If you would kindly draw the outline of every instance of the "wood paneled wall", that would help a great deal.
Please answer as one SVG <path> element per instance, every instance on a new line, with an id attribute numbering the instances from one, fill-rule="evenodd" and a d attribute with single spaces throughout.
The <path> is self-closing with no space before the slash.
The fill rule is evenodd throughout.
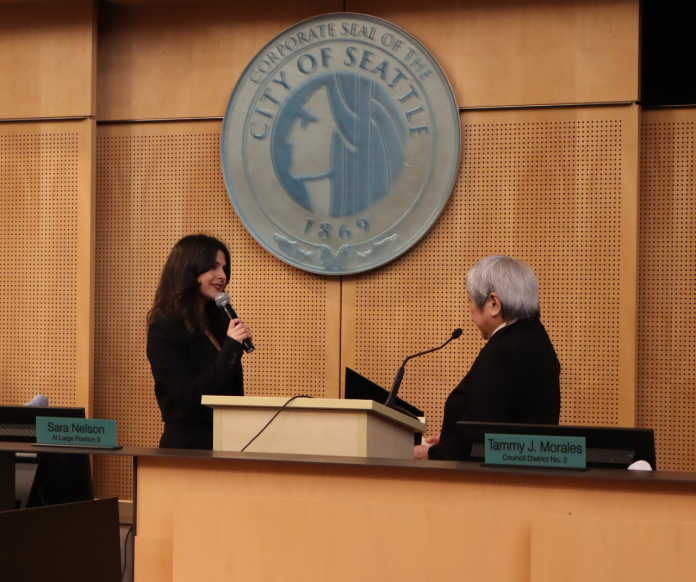
<path id="1" fill-rule="evenodd" d="M 54 406 L 81 406 L 91 413 L 92 391 L 93 241 L 92 151 L 95 122 L 89 119 L 80 121 L 66 121 L 0 124 L 0 312 L 0 402 L 12 405 L 24 404 L 37 394 L 44 394 Z"/>
<path id="2" fill-rule="evenodd" d="M 346 0 L 346 11 L 371 14 L 388 20 L 406 29 L 430 50 L 446 72 L 453 86 L 460 107 L 479 107 L 598 102 L 637 101 L 639 96 L 639 17 L 638 2 L 631 0 L 538 0 L 521 2 L 516 0 L 378 0 Z"/>
<path id="3" fill-rule="evenodd" d="M 76 335 L 75 346 L 64 345 L 71 369 L 62 382 L 88 410 L 95 400 L 98 414 L 119 418 L 122 441 L 135 444 L 152 443 L 160 426 L 142 350 L 143 332 L 137 328 L 167 251 L 176 238 L 192 230 L 207 230 L 244 249 L 240 260 L 259 276 L 242 289 L 240 311 L 254 323 L 262 365 L 247 364 L 251 390 L 290 392 L 317 380 L 316 371 L 297 363 L 297 345 L 287 341 L 286 329 L 299 324 L 308 335 L 315 320 L 342 339 L 333 352 L 313 343 L 326 396 L 339 392 L 339 372 L 347 363 L 386 385 L 401 356 L 445 336 L 453 325 L 469 326 L 466 337 L 442 357 L 448 366 L 424 380 L 437 366 L 413 363 L 414 384 L 405 383 L 405 393 L 428 408 L 437 430 L 437 410 L 480 346 L 461 306 L 465 270 L 485 253 L 505 251 L 529 260 L 541 278 L 545 319 L 564 362 L 564 419 L 570 422 L 632 425 L 645 392 L 635 392 L 636 346 L 636 316 L 638 107 L 607 107 L 610 103 L 638 101 L 639 0 L 434 1 L 429 3 L 350 0 L 344 7 L 386 18 L 414 33 L 436 56 L 453 84 L 460 105 L 464 108 L 599 103 L 605 108 L 536 109 L 525 112 L 464 112 L 463 172 L 453 198 L 434 230 L 413 251 L 390 266 L 357 278 L 323 280 L 292 271 L 254 245 L 236 220 L 225 197 L 216 157 L 216 130 L 186 127 L 184 119 L 221 116 L 234 84 L 250 57 L 274 34 L 304 17 L 344 9 L 333 0 L 305 0 L 291 5 L 277 1 L 263 7 L 229 2 L 65 2 L 0 4 L 0 137 L 21 134 L 25 149 L 12 150 L 16 142 L 2 141 L 3 168 L 2 224 L 23 224 L 25 239 L 55 246 L 31 220 L 53 220 L 62 197 L 55 175 L 60 147 L 42 135 L 63 133 L 68 122 L 40 132 L 29 123 L 9 125 L 8 120 L 29 117 L 46 129 L 47 118 L 78 116 L 78 183 L 70 219 L 77 230 L 63 233 L 64 254 L 44 254 L 38 270 L 56 267 L 57 281 L 74 282 L 75 311 L 60 309 L 65 297 L 54 299 L 55 325 Z M 46 378 L 39 367 L 27 367 L 24 358 L 3 356 L 2 400 L 22 401 Z M 7 302 L 6 310 L 30 338 L 42 321 L 23 302 Z M 98 487 L 127 497 L 127 473 L 98 472 Z M 324 315 L 311 306 L 276 300 L 288 288 L 327 307 Z M 2 253 L 23 260 L 36 252 L 5 235 Z M 418 339 L 408 319 L 414 310 L 432 317 L 428 333 Z M 93 314 L 93 288 L 111 307 Z M 2 330 L 4 345 L 11 345 L 17 325 L 8 323 Z M 141 119 L 168 119 L 181 125 L 138 125 Z M 122 275 L 134 266 L 138 275 L 135 291 Z M 206 210 L 199 208 L 201 192 L 216 199 Z M 34 181 L 35 168 L 42 168 L 52 179 Z M 96 391 L 92 397 L 92 362 L 96 365 Z M 295 281 L 283 290 L 275 288 L 285 278 Z M 30 149 L 31 139 L 44 139 L 39 149 Z M 103 122 L 97 147 L 95 121 Z M 515 187 L 495 182 L 503 174 Z M 20 390 L 15 379 L 24 375 L 28 380 Z M 656 421 L 639 411 L 642 424 Z M 403 303 L 395 312 L 386 300 Z M 678 467 L 694 468 L 689 459 Z M 272 377 L 286 380 L 263 384 Z"/>
<path id="4" fill-rule="evenodd" d="M 343 11 L 343 3 L 338 0 L 304 0 L 300 2 L 275 2 L 263 8 L 254 3 L 234 2 L 194 2 L 134 7 L 105 4 L 100 13 L 97 110 L 99 120 L 125 120 L 222 116 L 238 78 L 250 60 L 267 41 L 294 23 L 318 14 Z"/>
<path id="5" fill-rule="evenodd" d="M 68 2 L 0 4 L 0 257 L 1 364 L 0 375 L 0 402 L 20 405 L 39 393 L 47 394 L 52 405 L 83 406 L 91 415 L 93 392 L 94 184 L 96 64 L 96 12 L 94 2 L 83 0 Z"/>
<path id="6" fill-rule="evenodd" d="M 638 426 L 655 428 L 658 465 L 663 469 L 692 470 L 696 468 L 696 312 L 696 108 L 644 111 L 641 130 L 639 281 L 637 416 Z"/>
<path id="7" fill-rule="evenodd" d="M 95 114 L 94 103 L 96 60 L 96 11 L 94 2 L 87 0 L 34 4 L 0 4 L 0 119 L 23 119 L 80 116 L 91 116 Z"/>
<path id="8" fill-rule="evenodd" d="M 496 110 L 468 111 L 462 114 L 463 156 L 459 178 L 446 210 L 421 243 L 407 255 L 380 269 L 343 280 L 342 362 L 388 388 L 404 356 L 442 343 L 456 326 L 465 329 L 463 337 L 443 351 L 409 362 L 401 392 L 403 397 L 426 412 L 432 432 L 439 432 L 445 398 L 463 377 L 484 343 L 469 316 L 464 278 L 469 268 L 485 255 L 506 254 L 523 260 L 534 269 L 540 284 L 542 318 L 561 361 L 562 424 L 634 426 L 636 273 L 638 106 L 623 107 Z"/>
<path id="9" fill-rule="evenodd" d="M 450 79 L 460 107 L 600 102 L 638 101 L 639 92 L 639 13 L 637 0 L 575 0 L 518 2 L 514 0 L 436 0 L 426 3 L 413 0 L 348 0 L 345 11 L 364 13 L 384 18 L 408 30 L 433 53 Z M 263 44 L 290 24 L 317 14 L 343 11 L 343 3 L 333 0 L 306 0 L 294 3 L 275 2 L 271 10 L 260 10 L 253 4 L 199 2 L 134 6 L 138 1 L 104 5 L 100 17 L 97 115 L 103 120 L 222 116 L 235 82 L 250 59 Z"/>

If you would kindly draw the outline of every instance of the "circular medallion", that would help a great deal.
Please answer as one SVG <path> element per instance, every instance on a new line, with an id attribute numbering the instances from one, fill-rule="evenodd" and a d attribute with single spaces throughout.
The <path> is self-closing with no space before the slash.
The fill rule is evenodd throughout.
<path id="1" fill-rule="evenodd" d="M 457 175 L 460 150 L 459 113 L 451 87 L 432 55 L 409 34 L 384 20 L 364 15 L 341 13 L 312 18 L 291 27 L 267 44 L 247 66 L 233 92 L 225 114 L 221 142 L 221 160 L 226 187 L 233 205 L 245 226 L 261 245 L 283 261 L 302 269 L 321 274 L 351 274 L 373 269 L 405 253 L 427 232 L 446 204 Z"/>

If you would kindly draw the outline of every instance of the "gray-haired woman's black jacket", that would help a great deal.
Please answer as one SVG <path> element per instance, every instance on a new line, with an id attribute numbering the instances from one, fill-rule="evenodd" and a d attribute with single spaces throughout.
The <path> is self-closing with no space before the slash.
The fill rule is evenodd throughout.
<path id="1" fill-rule="evenodd" d="M 560 413 L 560 364 L 550 339 L 538 317 L 522 319 L 497 331 L 482 349 L 465 377 L 449 396 L 445 404 L 440 443 L 429 448 L 429 459 L 454 460 L 460 458 L 454 438 L 456 421 L 540 424 L 558 425 Z"/>

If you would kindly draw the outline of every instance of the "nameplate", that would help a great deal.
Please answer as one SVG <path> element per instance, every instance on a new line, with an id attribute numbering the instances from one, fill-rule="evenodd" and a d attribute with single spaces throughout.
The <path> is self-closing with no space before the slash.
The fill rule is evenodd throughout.
<path id="1" fill-rule="evenodd" d="M 37 444 L 46 445 L 61 445 L 87 447 L 91 446 L 100 447 L 117 447 L 117 441 L 116 420 L 90 419 L 79 419 L 52 417 L 36 417 L 36 424 Z"/>
<path id="2" fill-rule="evenodd" d="M 586 469 L 586 448 L 585 437 L 567 437 L 505 434 L 485 434 L 485 463 L 499 465 L 530 466 L 578 469 Z"/>

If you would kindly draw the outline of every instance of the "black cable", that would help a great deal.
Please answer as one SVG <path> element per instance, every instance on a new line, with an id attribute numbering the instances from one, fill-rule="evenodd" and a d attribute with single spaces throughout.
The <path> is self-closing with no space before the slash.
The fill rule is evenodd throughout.
<path id="1" fill-rule="evenodd" d="M 128 545 L 128 539 L 133 529 L 132 525 L 128 531 L 125 538 L 124 547 L 124 561 L 121 578 L 123 580 L 125 573 L 127 564 L 128 548 L 127 543 Z"/>
<path id="2" fill-rule="evenodd" d="M 290 398 L 276 413 L 260 431 L 242 448 L 240 452 L 244 452 L 247 447 L 259 436 L 260 436 L 276 417 L 286 408 L 289 403 L 298 398 L 313 398 L 312 396 L 304 395 L 297 395 Z"/>

